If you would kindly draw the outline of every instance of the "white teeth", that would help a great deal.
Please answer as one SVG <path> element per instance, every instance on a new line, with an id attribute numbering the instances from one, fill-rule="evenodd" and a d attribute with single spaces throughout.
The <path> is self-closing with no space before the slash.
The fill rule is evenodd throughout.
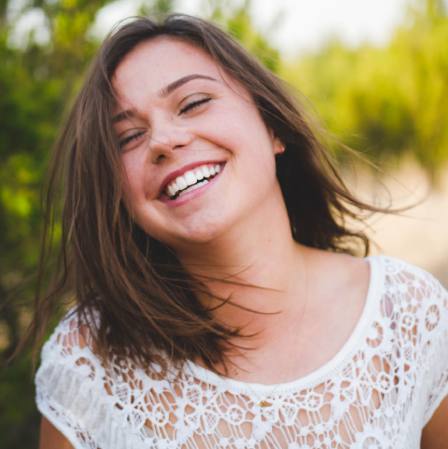
<path id="1" fill-rule="evenodd" d="M 207 184 L 209 181 L 205 179 L 201 181 L 194 185 L 189 187 L 186 191 L 192 191 L 202 186 L 203 185 Z"/>
<path id="2" fill-rule="evenodd" d="M 176 190 L 176 189 L 173 185 L 170 185 L 167 187 L 167 191 L 169 196 L 173 196 L 175 194 Z"/>
<path id="3" fill-rule="evenodd" d="M 221 165 L 217 164 L 209 164 L 200 166 L 186 172 L 182 175 L 177 177 L 176 179 L 169 183 L 164 192 L 171 198 L 176 196 L 179 191 L 188 190 L 188 191 L 193 190 L 207 183 L 209 181 L 205 179 L 213 176 L 221 171 Z M 204 179 L 201 183 L 200 181 Z"/>
<path id="4" fill-rule="evenodd" d="M 196 183 L 197 181 L 195 174 L 191 171 L 189 171 L 185 173 L 184 176 L 188 185 L 190 186 Z"/>
<path id="5" fill-rule="evenodd" d="M 179 176 L 176 180 L 176 185 L 177 183 L 178 190 L 182 190 L 186 188 L 188 184 L 186 180 L 183 176 Z"/>
<path id="6" fill-rule="evenodd" d="M 195 174 L 196 178 L 198 181 L 203 179 L 204 177 L 204 176 L 201 169 L 199 168 L 200 169 L 195 169 L 194 172 L 194 176 Z"/>

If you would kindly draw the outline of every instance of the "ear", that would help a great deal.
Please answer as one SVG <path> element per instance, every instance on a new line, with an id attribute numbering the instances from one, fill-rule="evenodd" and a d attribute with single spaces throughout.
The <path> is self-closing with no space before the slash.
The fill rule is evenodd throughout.
<path id="1" fill-rule="evenodd" d="M 274 155 L 279 155 L 285 152 L 285 146 L 283 143 L 278 137 L 274 137 L 273 142 Z"/>
<path id="2" fill-rule="evenodd" d="M 274 154 L 277 155 L 281 154 L 285 152 L 285 148 L 284 144 L 280 141 L 277 137 L 274 143 Z"/>
<path id="3" fill-rule="evenodd" d="M 272 142 L 274 155 L 278 155 L 284 153 L 285 149 L 285 145 L 283 143 L 279 138 L 275 136 L 274 132 L 270 129 L 269 132 Z"/>

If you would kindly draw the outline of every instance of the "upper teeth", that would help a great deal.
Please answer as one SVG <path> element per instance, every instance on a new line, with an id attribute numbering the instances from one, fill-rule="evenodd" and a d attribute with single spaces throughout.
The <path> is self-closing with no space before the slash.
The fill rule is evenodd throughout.
<path id="1" fill-rule="evenodd" d="M 184 173 L 176 178 L 167 185 L 165 191 L 170 197 L 174 197 L 179 191 L 181 191 L 203 179 L 213 176 L 221 171 L 221 166 L 218 164 L 203 164 L 205 165 L 198 166 Z"/>

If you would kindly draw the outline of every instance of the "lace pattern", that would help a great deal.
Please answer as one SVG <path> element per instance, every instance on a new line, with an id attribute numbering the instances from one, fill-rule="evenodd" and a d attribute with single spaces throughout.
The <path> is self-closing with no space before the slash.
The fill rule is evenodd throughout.
<path id="1" fill-rule="evenodd" d="M 334 358 L 316 371 L 298 380 L 273 387 L 246 383 L 223 378 L 189 361 L 178 371 L 162 355 L 151 367 L 136 366 L 128 360 L 115 358 L 105 367 L 93 353 L 88 336 L 73 317 L 63 320 L 43 348 L 41 365 L 36 376 L 38 408 L 71 442 L 76 449 L 174 448 L 191 449 L 213 448 L 252 449 L 409 449 L 418 448 L 422 429 L 444 397 L 448 394 L 448 294 L 434 278 L 424 271 L 396 259 L 378 256 L 368 258 L 372 267 L 371 283 L 363 314 L 353 334 Z M 260 407 L 260 397 L 269 392 L 266 405 Z"/>

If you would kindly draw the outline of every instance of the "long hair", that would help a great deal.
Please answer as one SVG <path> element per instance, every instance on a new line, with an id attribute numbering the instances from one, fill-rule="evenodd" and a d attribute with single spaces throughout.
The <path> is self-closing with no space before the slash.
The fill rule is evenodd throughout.
<path id="1" fill-rule="evenodd" d="M 62 208 L 62 226 L 57 279 L 51 290 L 44 294 L 39 286 L 35 301 L 35 316 L 29 332 L 38 343 L 50 319 L 65 294 L 75 299 L 78 316 L 88 323 L 97 353 L 105 359 L 112 353 L 150 364 L 157 353 L 163 352 L 176 362 L 198 358 L 212 370 L 218 362 L 225 366 L 232 336 L 241 335 L 242 329 L 229 329 L 213 317 L 213 313 L 198 300 L 198 292 L 206 293 L 206 286 L 182 268 L 174 252 L 142 231 L 133 220 L 126 207 L 122 187 L 124 179 L 117 140 L 111 120 L 117 99 L 111 81 L 116 69 L 125 56 L 140 43 L 159 36 L 174 37 L 202 49 L 232 78 L 250 94 L 266 125 L 285 146 L 285 152 L 277 158 L 277 175 L 289 216 L 293 238 L 304 245 L 339 252 L 369 254 L 369 240 L 363 232 L 350 229 L 346 221 L 362 220 L 364 212 L 374 212 L 380 209 L 358 200 L 349 192 L 332 163 L 330 155 L 283 82 L 264 67 L 227 34 L 210 22 L 186 15 L 172 14 L 159 23 L 146 18 L 134 18 L 119 26 L 103 43 L 72 108 L 55 148 L 53 164 L 50 171 L 47 199 L 47 222 L 43 240 L 39 279 L 43 282 L 51 233 L 52 218 L 60 203 Z M 59 204 L 56 197 L 62 190 L 62 199 Z"/>

